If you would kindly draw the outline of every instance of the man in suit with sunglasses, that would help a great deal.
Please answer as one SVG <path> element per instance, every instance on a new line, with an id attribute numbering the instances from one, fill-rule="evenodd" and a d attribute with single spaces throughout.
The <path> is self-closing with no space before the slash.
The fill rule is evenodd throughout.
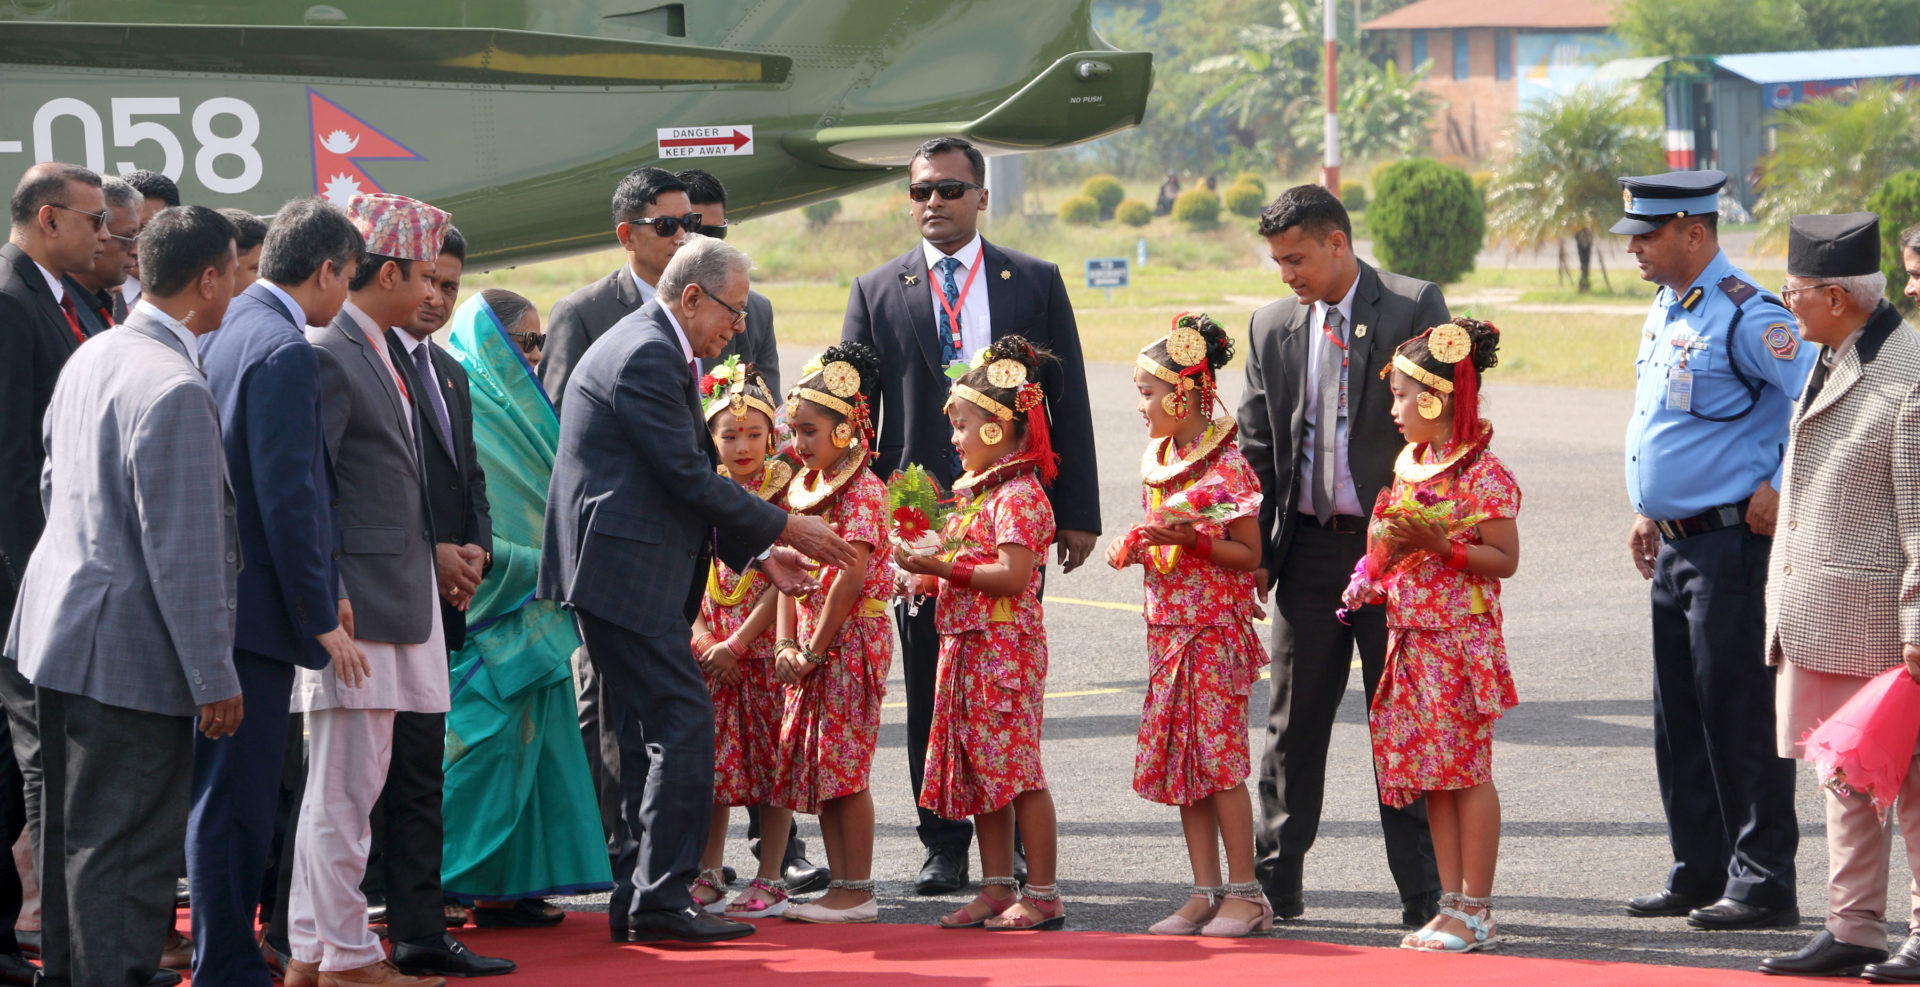
<path id="1" fill-rule="evenodd" d="M 1060 271 L 1053 263 L 986 242 L 976 230 L 987 203 L 983 155 L 965 139 L 942 137 L 922 143 L 909 161 L 911 213 L 922 239 L 908 251 L 856 279 L 850 297 L 842 337 L 874 346 L 882 365 L 875 470 L 882 478 L 911 463 L 921 464 L 945 489 L 961 474 L 950 440 L 952 432 L 944 407 L 951 384 L 945 370 L 1005 335 L 1021 335 L 1059 358 L 1044 383 L 1060 469 L 1049 495 L 1056 516 L 1061 572 L 1073 572 L 1090 554 L 1100 531 L 1099 498 L 1090 410 L 1077 328 Z M 917 801 L 931 722 L 938 643 L 933 606 L 922 603 L 916 615 L 899 605 L 895 614 L 902 641 L 907 702 L 909 775 Z M 915 886 L 920 894 L 943 894 L 965 887 L 973 824 L 920 809 L 917 832 L 928 854 Z"/>
<path id="2" fill-rule="evenodd" d="M 773 310 L 770 300 L 758 291 L 749 290 L 744 330 L 730 338 L 720 355 L 702 360 L 702 371 L 708 371 L 732 356 L 738 356 L 742 363 L 754 365 L 764 378 L 771 393 L 778 398 L 783 397 L 777 343 L 773 326 Z M 724 241 L 729 230 L 725 187 L 716 176 L 702 169 L 687 169 L 677 173 L 677 177 L 686 184 L 694 212 L 701 217 L 697 233 Z M 802 851 L 789 844 L 790 856 Z"/>

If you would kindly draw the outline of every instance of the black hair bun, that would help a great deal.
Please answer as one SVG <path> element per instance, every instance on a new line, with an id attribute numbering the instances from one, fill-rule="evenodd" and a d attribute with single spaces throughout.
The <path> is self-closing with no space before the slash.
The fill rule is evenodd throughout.
<path id="1" fill-rule="evenodd" d="M 881 367 L 879 355 L 872 347 L 858 341 L 844 341 L 829 348 L 821 355 L 822 364 L 844 362 L 853 366 L 860 376 L 862 394 L 871 399 L 877 390 Z"/>
<path id="2" fill-rule="evenodd" d="M 1210 369 L 1216 372 L 1230 362 L 1234 353 L 1234 345 L 1230 335 L 1218 322 L 1203 313 L 1196 317 L 1195 326 L 1207 343 L 1207 359 Z"/>
<path id="3" fill-rule="evenodd" d="M 1038 383 L 1041 376 L 1038 372 L 1047 364 L 1057 362 L 1050 352 L 1036 346 L 1023 336 L 1009 335 L 993 342 L 989 347 L 991 355 L 990 360 L 1009 359 L 1019 363 L 1029 371 L 1028 378 Z"/>

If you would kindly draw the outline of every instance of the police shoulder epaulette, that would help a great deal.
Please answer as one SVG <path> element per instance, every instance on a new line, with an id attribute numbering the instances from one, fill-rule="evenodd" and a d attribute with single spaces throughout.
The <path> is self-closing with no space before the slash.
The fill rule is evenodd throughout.
<path id="1" fill-rule="evenodd" d="M 1761 293 L 1759 288 L 1735 275 L 1730 275 L 1718 282 L 1718 286 L 1735 305 L 1742 305 L 1756 295 Z"/>

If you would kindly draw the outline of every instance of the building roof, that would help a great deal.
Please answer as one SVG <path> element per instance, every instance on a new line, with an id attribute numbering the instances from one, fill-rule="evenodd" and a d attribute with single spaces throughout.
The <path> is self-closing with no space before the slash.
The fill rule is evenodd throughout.
<path id="1" fill-rule="evenodd" d="M 1753 53 L 1692 58 L 1653 57 L 1616 59 L 1600 66 L 1594 75 L 1598 80 L 1642 79 L 1670 61 L 1711 63 L 1719 69 L 1761 85 L 1897 77 L 1920 75 L 1920 45 L 1786 52 Z"/>
<path id="2" fill-rule="evenodd" d="M 1609 15 L 1615 0 L 1472 0 L 1417 0 L 1409 5 L 1363 24 L 1362 30 L 1437 29 L 1480 27 L 1547 29 L 1607 29 L 1611 23 Z"/>

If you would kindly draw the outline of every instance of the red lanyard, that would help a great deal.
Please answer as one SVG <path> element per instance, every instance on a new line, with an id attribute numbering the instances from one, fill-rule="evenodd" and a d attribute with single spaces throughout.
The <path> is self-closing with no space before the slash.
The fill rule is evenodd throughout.
<path id="1" fill-rule="evenodd" d="M 1327 338 L 1342 350 L 1342 365 L 1344 371 L 1348 365 L 1348 344 L 1329 328 L 1327 319 L 1323 317 L 1322 332 Z M 1332 313 L 1338 310 L 1329 307 L 1328 312 Z"/>
<path id="2" fill-rule="evenodd" d="M 962 341 L 961 328 L 959 315 L 975 277 L 978 273 L 983 257 L 977 256 L 974 263 L 969 267 L 969 272 L 955 302 L 949 303 L 943 290 L 936 284 L 934 293 L 949 317 L 949 324 L 954 350 L 963 362 L 967 357 Z"/>
<path id="3" fill-rule="evenodd" d="M 367 334 L 369 342 L 375 349 L 375 355 L 389 370 L 392 375 L 404 402 L 411 404 L 410 393 L 397 369 L 391 362 L 386 353 L 380 350 L 380 340 L 372 334 Z"/>

